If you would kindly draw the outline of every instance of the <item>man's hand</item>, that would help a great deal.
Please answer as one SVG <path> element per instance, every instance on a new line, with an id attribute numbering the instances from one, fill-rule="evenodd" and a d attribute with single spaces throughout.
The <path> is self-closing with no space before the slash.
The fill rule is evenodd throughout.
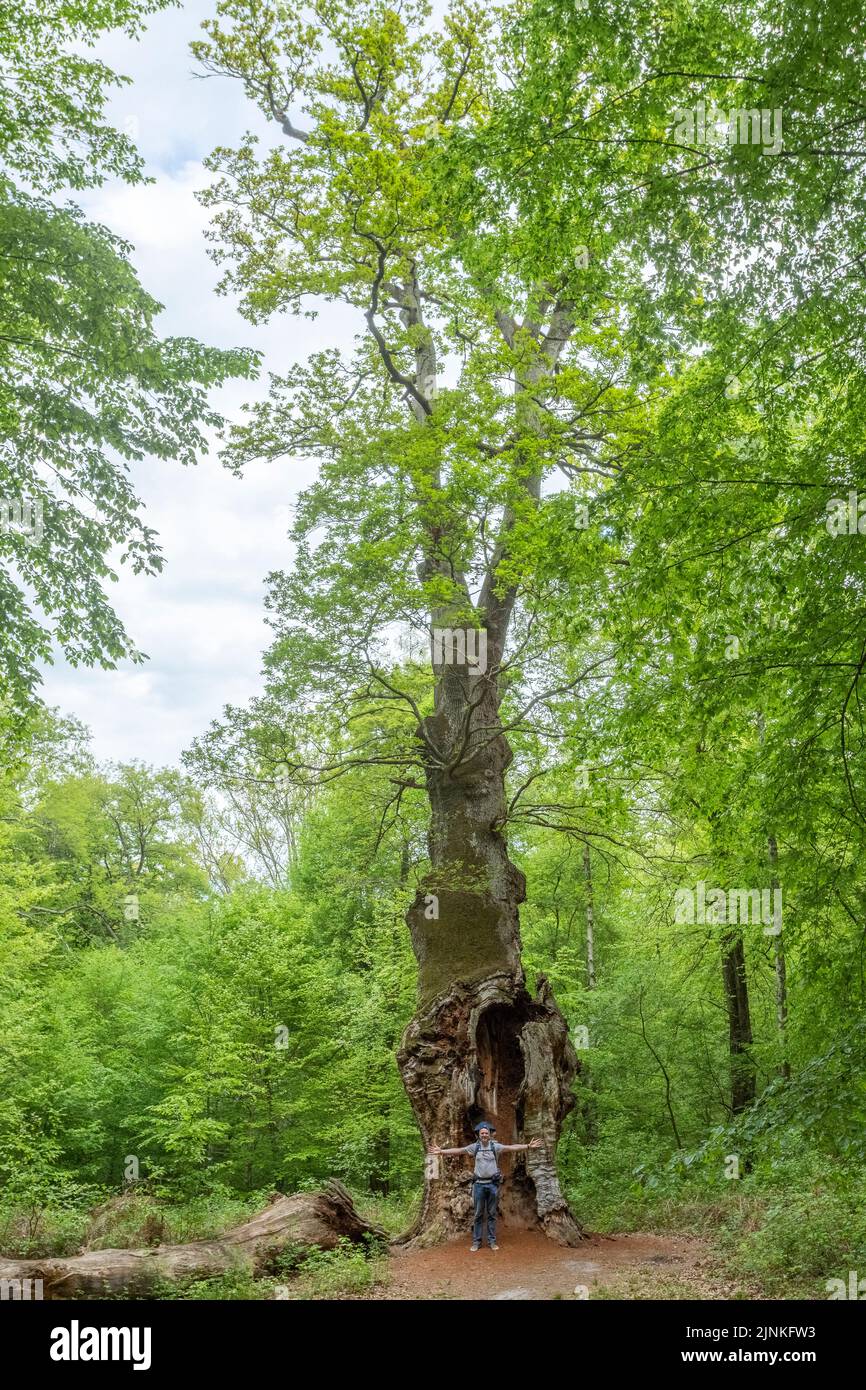
<path id="1" fill-rule="evenodd" d="M 531 1149 L 542 1147 L 541 1142 L 538 1138 L 533 1138 L 529 1143 L 527 1147 Z"/>
<path id="2" fill-rule="evenodd" d="M 428 1154 L 437 1155 L 441 1154 L 444 1151 L 438 1146 L 432 1146 L 427 1150 Z"/>

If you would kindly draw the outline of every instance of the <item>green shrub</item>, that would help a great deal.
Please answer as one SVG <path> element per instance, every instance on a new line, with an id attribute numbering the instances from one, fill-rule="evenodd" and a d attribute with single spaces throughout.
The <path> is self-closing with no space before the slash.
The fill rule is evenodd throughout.
<path id="1" fill-rule="evenodd" d="M 747 1276 L 754 1276 L 776 1296 L 826 1296 L 825 1283 L 830 1278 L 847 1278 L 849 1269 L 866 1270 L 866 1195 L 861 1186 L 845 1195 L 832 1192 L 781 1192 L 767 1203 L 762 1222 L 757 1229 L 745 1231 L 730 1226 L 723 1234 L 723 1243 L 730 1266 Z"/>
<path id="2" fill-rule="evenodd" d="M 344 1237 L 339 1242 L 337 1247 L 331 1250 L 311 1249 L 299 1267 L 297 1276 L 287 1288 L 288 1297 L 292 1299 L 337 1298 L 365 1292 L 376 1286 L 387 1282 L 387 1262 L 380 1253 L 371 1250 L 367 1244 L 362 1245 L 354 1244 Z"/>
<path id="3" fill-rule="evenodd" d="M 266 1301 L 274 1295 L 272 1281 L 257 1279 L 247 1270 L 237 1269 L 210 1278 L 193 1281 L 174 1282 L 164 1281 L 155 1288 L 154 1295 L 161 1301 Z"/>

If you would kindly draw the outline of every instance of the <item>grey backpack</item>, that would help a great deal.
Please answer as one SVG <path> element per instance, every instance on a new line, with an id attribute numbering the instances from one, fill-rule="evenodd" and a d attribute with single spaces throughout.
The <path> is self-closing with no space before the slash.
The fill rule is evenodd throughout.
<path id="1" fill-rule="evenodd" d="M 494 1174 L 480 1179 L 477 1174 L 473 1173 L 473 1181 L 480 1181 L 489 1182 L 499 1185 L 503 1180 L 503 1175 L 499 1169 L 498 1156 L 492 1140 L 486 1152 L 492 1153 L 495 1169 Z M 482 1146 L 480 1141 L 476 1141 L 473 1145 L 471 1150 L 473 1158 L 477 1155 Z"/>

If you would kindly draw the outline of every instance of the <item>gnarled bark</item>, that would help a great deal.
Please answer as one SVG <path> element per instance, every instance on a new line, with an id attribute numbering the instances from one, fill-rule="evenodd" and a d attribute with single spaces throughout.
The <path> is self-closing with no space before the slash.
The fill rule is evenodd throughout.
<path id="1" fill-rule="evenodd" d="M 259 1273 L 278 1252 L 293 1245 L 310 1245 L 328 1249 L 335 1247 L 342 1236 L 357 1242 L 367 1235 L 385 1239 L 385 1232 L 361 1220 L 346 1189 L 338 1181 L 330 1181 L 322 1191 L 275 1198 L 267 1208 L 247 1222 L 216 1239 L 196 1241 L 185 1245 L 162 1245 L 142 1250 L 105 1249 L 92 1251 L 67 1259 L 0 1260 L 0 1280 L 42 1279 L 44 1299 L 70 1299 L 124 1292 L 132 1296 L 147 1296 L 161 1282 L 215 1276 L 238 1268 Z"/>
<path id="2" fill-rule="evenodd" d="M 496 1138 L 507 1144 L 539 1137 L 542 1148 L 499 1156 L 505 1180 L 500 1191 L 500 1212 L 506 1225 L 541 1229 L 562 1244 L 575 1244 L 583 1237 L 558 1186 L 554 1157 L 564 1117 L 575 1103 L 569 1085 L 579 1065 L 546 979 L 542 975 L 535 999 L 526 991 L 522 976 L 503 974 L 470 982 L 458 982 L 419 1011 L 408 1025 L 398 1057 L 401 1074 L 426 1144 L 454 1147 L 474 1141 L 473 1125 L 483 1118 L 496 1125 Z M 467 1231 L 471 1218 L 471 1158 L 439 1158 L 438 1175 L 427 1180 L 420 1217 L 402 1240 L 430 1243 Z"/>
<path id="3" fill-rule="evenodd" d="M 451 667 L 439 672 L 435 713 L 424 723 L 427 748 L 460 750 L 445 766 L 429 756 L 426 778 L 431 805 L 429 841 L 431 870 L 407 916 L 419 972 L 419 1007 L 404 1035 L 397 1061 L 426 1146 L 456 1147 L 474 1140 L 473 1125 L 484 1117 L 495 1125 L 499 1142 L 511 1144 L 539 1138 L 543 1147 L 516 1155 L 503 1155 L 500 1209 L 506 1223 L 543 1229 L 558 1241 L 573 1245 L 583 1237 L 561 1193 L 555 1169 L 555 1152 L 564 1118 L 575 1103 L 570 1086 L 579 1065 L 563 1019 L 544 976 L 533 1000 L 526 988 L 520 953 L 519 905 L 525 898 L 525 877 L 510 861 L 500 827 L 506 821 L 505 773 L 513 755 L 500 728 L 495 674 Z M 471 1162 L 454 1157 L 438 1159 L 439 1176 L 427 1177 L 421 1216 L 405 1238 L 429 1243 L 467 1229 L 471 1207 Z"/>

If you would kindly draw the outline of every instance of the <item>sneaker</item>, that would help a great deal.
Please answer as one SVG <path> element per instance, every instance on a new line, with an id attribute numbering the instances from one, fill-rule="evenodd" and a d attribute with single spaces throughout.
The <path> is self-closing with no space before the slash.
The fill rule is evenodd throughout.
<path id="1" fill-rule="evenodd" d="M 489 1247 L 491 1251 L 498 1251 L 499 1247 L 498 1246 L 494 1241 L 493 1243 L 491 1243 Z"/>
<path id="2" fill-rule="evenodd" d="M 478 1244 L 473 1244 L 470 1248 L 470 1252 L 474 1253 L 475 1252 L 479 1251 L 480 1247 Z"/>

